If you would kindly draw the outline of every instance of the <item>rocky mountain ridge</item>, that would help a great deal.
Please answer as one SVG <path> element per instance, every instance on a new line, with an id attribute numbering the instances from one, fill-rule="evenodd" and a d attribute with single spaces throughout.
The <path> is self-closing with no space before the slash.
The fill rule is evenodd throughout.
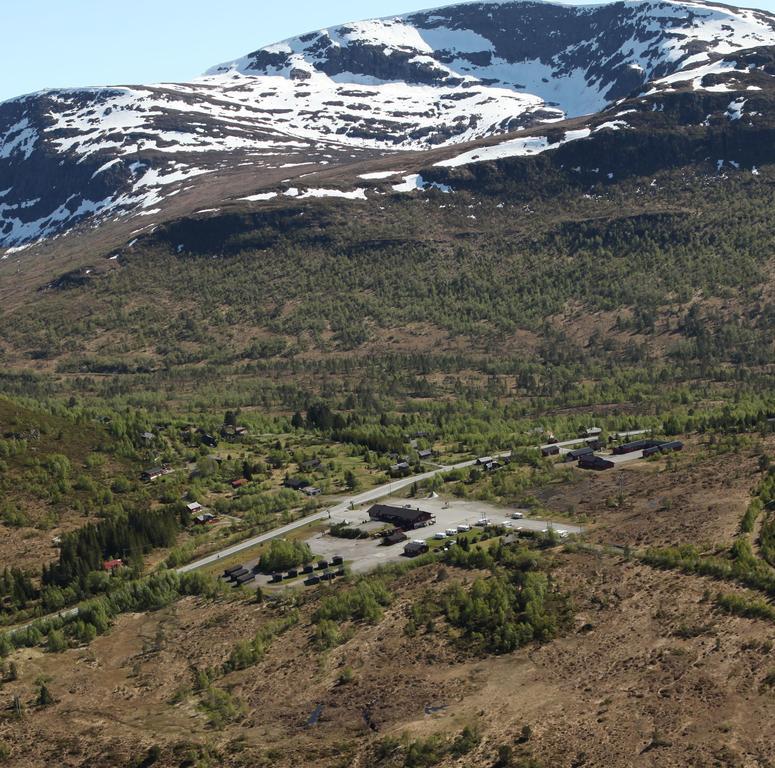
<path id="1" fill-rule="evenodd" d="M 15 248 L 118 217 L 136 217 L 138 233 L 163 216 L 170 203 L 229 175 L 252 180 L 256 190 L 252 203 L 265 202 L 283 192 L 304 194 L 297 182 L 308 175 L 393 154 L 450 147 L 450 163 L 479 158 L 456 146 L 510 132 L 528 132 L 505 152 L 486 153 L 482 160 L 544 151 L 559 143 L 535 132 L 569 118 L 593 114 L 589 125 L 560 137 L 560 142 L 588 137 L 602 126 L 615 130 L 631 127 L 623 113 L 632 111 L 632 99 L 641 96 L 649 109 L 659 110 L 653 97 L 684 90 L 712 93 L 752 90 L 750 98 L 729 98 L 729 119 L 754 119 L 762 114 L 749 105 L 762 87 L 748 80 L 767 74 L 767 63 L 751 63 L 750 52 L 775 46 L 775 16 L 713 4 L 645 1 L 595 6 L 564 6 L 532 2 L 469 3 L 387 19 L 353 23 L 297 37 L 217 67 L 191 83 L 42 92 L 0 104 L 0 247 Z M 325 190 L 311 189 L 310 196 L 324 196 Z M 625 110 L 616 105 L 630 96 Z M 405 192 L 418 186 L 410 180 Z"/>

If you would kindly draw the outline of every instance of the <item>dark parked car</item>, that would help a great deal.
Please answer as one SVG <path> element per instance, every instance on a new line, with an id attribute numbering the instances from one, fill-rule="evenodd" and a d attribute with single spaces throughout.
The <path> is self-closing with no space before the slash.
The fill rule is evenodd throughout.
<path id="1" fill-rule="evenodd" d="M 297 577 L 299 572 L 295 569 L 290 569 L 287 573 L 285 577 L 287 579 L 292 579 Z"/>
<path id="2" fill-rule="evenodd" d="M 340 556 L 334 556 L 331 561 L 332 565 L 337 566 L 341 566 L 344 562 L 343 558 Z"/>
<path id="3" fill-rule="evenodd" d="M 274 573 L 271 577 L 270 582 L 273 583 L 278 583 L 283 581 L 283 574 L 279 573 Z"/>
<path id="4" fill-rule="evenodd" d="M 314 569 L 314 567 L 312 564 L 308 564 L 303 567 L 303 568 L 302 572 L 305 574 L 309 574 L 313 573 Z"/>
<path id="5" fill-rule="evenodd" d="M 324 570 L 329 567 L 329 563 L 325 560 L 322 560 L 317 563 L 317 569 L 320 570 Z"/>
<path id="6" fill-rule="evenodd" d="M 304 586 L 313 586 L 319 584 L 321 580 L 320 577 L 312 575 L 304 581 Z"/>

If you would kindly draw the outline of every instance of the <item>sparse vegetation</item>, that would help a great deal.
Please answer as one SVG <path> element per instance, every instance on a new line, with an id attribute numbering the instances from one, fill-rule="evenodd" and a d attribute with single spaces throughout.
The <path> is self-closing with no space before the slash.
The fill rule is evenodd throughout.
<path id="1" fill-rule="evenodd" d="M 389 738 L 382 739 L 374 748 L 374 768 L 390 767 L 411 768 L 430 768 L 441 763 L 446 757 L 461 758 L 476 748 L 481 739 L 477 728 L 466 726 L 461 733 L 451 740 L 440 735 L 433 735 L 424 739 L 412 739 L 405 737 L 401 739 Z"/>

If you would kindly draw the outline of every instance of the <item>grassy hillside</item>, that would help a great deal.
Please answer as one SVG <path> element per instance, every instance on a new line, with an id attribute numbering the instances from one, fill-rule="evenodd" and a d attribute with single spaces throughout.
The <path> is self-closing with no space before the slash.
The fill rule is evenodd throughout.
<path id="1" fill-rule="evenodd" d="M 253 372 L 277 385 L 286 366 L 331 366 L 372 356 L 430 354 L 428 365 L 446 371 L 440 356 L 473 355 L 518 366 L 532 362 L 625 368 L 645 362 L 672 368 L 671 379 L 692 379 L 695 367 L 707 370 L 731 364 L 756 371 L 772 362 L 772 234 L 768 216 L 774 202 L 768 167 L 755 176 L 741 170 L 718 176 L 694 168 L 591 189 L 585 195 L 572 188 L 548 201 L 539 191 L 530 203 L 488 194 L 486 179 L 480 179 L 481 192 L 386 198 L 383 204 L 297 204 L 269 213 L 229 213 L 204 222 L 186 220 L 164 227 L 123 253 L 117 271 L 39 293 L 35 301 L 2 317 L 3 356 L 9 369 L 26 368 L 67 378 L 69 388 L 98 386 L 109 375 L 112 387 L 135 389 L 138 382 L 179 380 L 182 394 L 218 377 Z M 411 363 L 406 372 L 422 373 Z"/>

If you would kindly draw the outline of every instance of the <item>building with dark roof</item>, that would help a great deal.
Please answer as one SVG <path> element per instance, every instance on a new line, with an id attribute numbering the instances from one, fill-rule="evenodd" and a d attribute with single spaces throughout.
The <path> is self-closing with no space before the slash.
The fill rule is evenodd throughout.
<path id="1" fill-rule="evenodd" d="M 146 482 L 151 482 L 171 473 L 171 470 L 165 467 L 156 467 L 144 471 L 141 475 L 141 479 Z"/>
<path id="2" fill-rule="evenodd" d="M 408 557 L 415 557 L 427 553 L 430 549 L 428 543 L 421 541 L 411 541 L 404 546 L 404 555 Z"/>
<path id="3" fill-rule="evenodd" d="M 565 455 L 564 460 L 566 462 L 576 461 L 580 459 L 585 456 L 589 456 L 595 453 L 593 447 L 586 447 L 570 451 Z"/>
<path id="4" fill-rule="evenodd" d="M 663 441 L 657 440 L 643 439 L 619 445 L 613 448 L 613 453 L 616 455 L 624 455 L 641 451 L 660 446 Z"/>
<path id="5" fill-rule="evenodd" d="M 411 467 L 408 461 L 402 461 L 390 467 L 390 472 L 391 476 L 396 477 L 401 477 L 409 475 L 411 472 Z"/>
<path id="6" fill-rule="evenodd" d="M 417 508 L 406 507 L 402 508 L 386 505 L 378 504 L 369 509 L 369 517 L 373 520 L 391 524 L 403 530 L 409 530 L 426 526 L 436 521 L 432 514 Z"/>
<path id="7" fill-rule="evenodd" d="M 284 482 L 285 487 L 293 490 L 302 491 L 306 488 L 310 487 L 310 482 L 306 480 L 297 478 L 286 478 Z"/>
<path id="8" fill-rule="evenodd" d="M 383 544 L 386 546 L 391 546 L 406 541 L 407 537 L 405 533 L 401 530 L 397 529 L 383 538 Z"/>
<path id="9" fill-rule="evenodd" d="M 615 467 L 615 463 L 604 457 L 592 454 L 590 455 L 586 455 L 580 458 L 578 464 L 579 468 L 600 471 L 611 469 Z"/>

